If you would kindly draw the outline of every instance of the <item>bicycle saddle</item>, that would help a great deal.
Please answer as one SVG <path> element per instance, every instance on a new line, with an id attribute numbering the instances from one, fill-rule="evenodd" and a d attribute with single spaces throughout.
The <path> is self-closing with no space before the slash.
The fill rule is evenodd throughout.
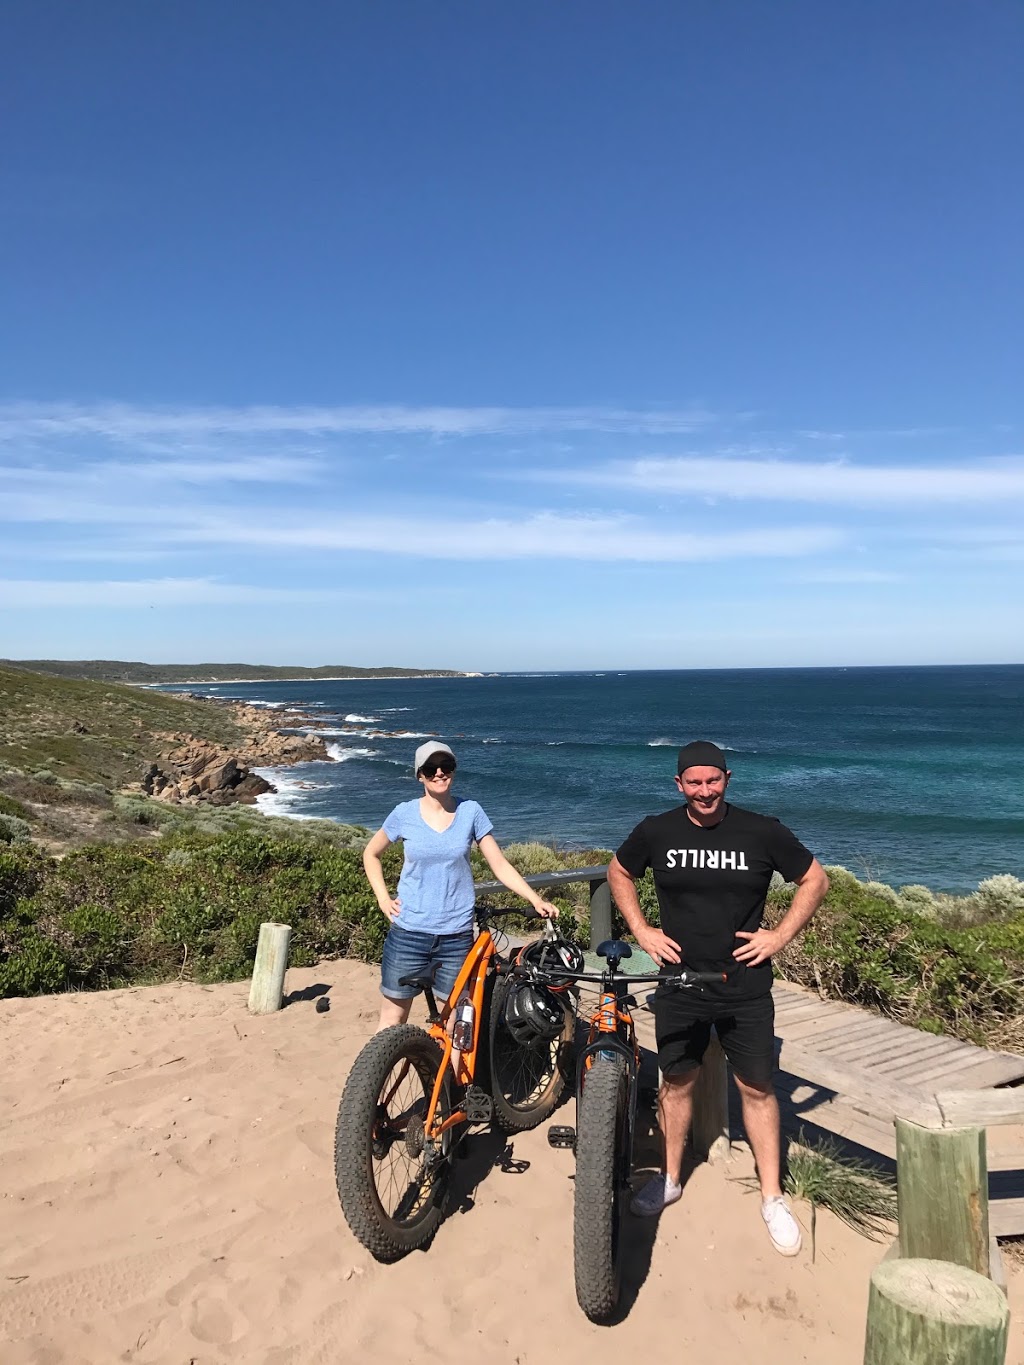
<path id="1" fill-rule="evenodd" d="M 404 975 L 399 980 L 399 985 L 414 987 L 419 990 L 424 990 L 432 989 L 437 972 L 440 966 L 440 962 L 435 962 L 423 972 Z"/>
<path id="2" fill-rule="evenodd" d="M 632 951 L 629 945 L 621 940 L 610 939 L 604 941 L 596 947 L 596 952 L 598 956 L 606 958 L 610 967 L 613 971 L 617 969 L 621 961 L 632 956 Z"/>

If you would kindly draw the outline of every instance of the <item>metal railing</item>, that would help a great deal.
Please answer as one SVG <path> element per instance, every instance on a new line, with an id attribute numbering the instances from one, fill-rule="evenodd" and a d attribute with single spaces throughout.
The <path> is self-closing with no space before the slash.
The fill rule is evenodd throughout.
<path id="1" fill-rule="evenodd" d="M 607 864 L 565 871 L 525 876 L 524 880 L 531 888 L 539 890 L 582 882 L 590 883 L 590 947 L 592 951 L 603 941 L 612 937 L 612 905 L 610 891 L 607 880 Z M 474 882 L 474 890 L 479 894 L 507 891 L 506 887 L 498 881 Z"/>

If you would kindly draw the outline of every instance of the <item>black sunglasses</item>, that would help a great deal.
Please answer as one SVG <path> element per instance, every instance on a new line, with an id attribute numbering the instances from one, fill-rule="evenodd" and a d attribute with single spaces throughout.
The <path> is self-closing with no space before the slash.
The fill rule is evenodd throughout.
<path id="1" fill-rule="evenodd" d="M 447 759 L 435 764 L 429 763 L 423 766 L 420 770 L 421 774 L 429 779 L 435 777 L 438 772 L 448 775 L 453 774 L 457 766 L 453 760 Z"/>

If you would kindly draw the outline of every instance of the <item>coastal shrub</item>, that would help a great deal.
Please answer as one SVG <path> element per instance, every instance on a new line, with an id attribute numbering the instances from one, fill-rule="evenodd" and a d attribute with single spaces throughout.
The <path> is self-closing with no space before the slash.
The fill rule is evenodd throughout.
<path id="1" fill-rule="evenodd" d="M 30 842 L 32 832 L 29 823 L 25 820 L 14 815 L 0 814 L 0 843 L 13 843 Z"/>
<path id="2" fill-rule="evenodd" d="M 0 815 L 15 817 L 27 822 L 31 817 L 29 809 L 21 802 L 3 793 L 0 793 Z"/>
<path id="3" fill-rule="evenodd" d="M 988 919 L 993 920 L 1008 920 L 1018 916 L 1024 916 L 1024 881 L 1007 874 L 994 876 L 982 881 L 977 888 L 976 897 Z"/>
<path id="4" fill-rule="evenodd" d="M 103 906 L 84 904 L 76 907 L 61 919 L 61 926 L 65 940 L 63 954 L 69 977 L 74 984 L 87 988 L 100 988 L 132 980 L 135 963 L 133 935 L 129 924 L 124 917 Z"/>
<path id="5" fill-rule="evenodd" d="M 1024 1010 L 1024 924 L 1018 942 L 1004 941 L 1002 952 L 984 928 L 950 929 L 883 899 L 862 893 L 839 905 L 826 899 L 805 932 L 775 959 L 775 968 L 783 977 L 814 987 L 823 996 L 866 1006 L 897 1020 L 977 1042 L 994 1042 L 1018 1030 Z"/>
<path id="6" fill-rule="evenodd" d="M 85 846 L 55 860 L 30 843 L 0 843 L 0 996 L 176 979 L 211 981 L 242 978 L 250 972 L 261 921 L 273 919 L 291 924 L 294 965 L 340 955 L 378 962 L 388 926 L 365 879 L 360 853 L 366 834 L 351 827 L 327 839 L 311 835 L 307 823 L 250 819 L 229 820 L 219 832 L 206 832 L 193 820 L 165 830 L 162 838 Z M 1018 909 L 1024 883 L 1006 876 L 991 878 L 971 897 L 934 896 L 927 888 L 911 888 L 910 904 L 932 911 L 923 915 L 883 882 L 862 883 L 844 868 L 830 868 L 831 891 L 804 934 L 775 959 L 776 972 L 830 997 L 862 1005 L 916 1026 L 1010 1049 L 1024 1049 L 1024 914 Z M 523 873 L 607 864 L 608 850 L 582 850 L 560 855 L 543 845 L 522 844 L 505 849 L 510 861 Z M 589 942 L 589 885 L 566 883 L 549 896 L 562 908 L 562 925 L 584 944 Z M 769 924 L 786 913 L 794 887 L 773 879 L 768 901 Z M 653 882 L 649 874 L 636 884 L 647 920 L 659 923 Z M 401 847 L 391 846 L 383 854 L 386 878 L 394 888 L 402 862 Z M 486 863 L 474 852 L 474 876 L 490 880 Z M 522 904 L 509 892 L 491 898 L 501 908 Z M 523 920 L 509 916 L 509 931 L 521 932 Z M 612 932 L 625 932 L 617 916 Z"/>
<path id="7" fill-rule="evenodd" d="M 33 845 L 13 849 L 0 849 L 0 929 L 6 918 L 13 914 L 19 902 L 36 895 L 55 863 Z"/>
<path id="8" fill-rule="evenodd" d="M 936 915 L 937 904 L 935 895 L 928 887 L 917 884 L 909 884 L 901 887 L 898 893 L 898 904 L 904 910 L 911 913 L 932 917 Z"/>
<path id="9" fill-rule="evenodd" d="M 0 998 L 50 993 L 63 989 L 68 983 L 68 970 L 67 963 L 58 947 L 52 940 L 32 926 L 28 926 L 15 936 L 9 938 L 0 953 Z"/>
<path id="10" fill-rule="evenodd" d="M 863 883 L 863 893 L 879 900 L 895 905 L 899 903 L 899 894 L 891 885 L 874 880 Z"/>

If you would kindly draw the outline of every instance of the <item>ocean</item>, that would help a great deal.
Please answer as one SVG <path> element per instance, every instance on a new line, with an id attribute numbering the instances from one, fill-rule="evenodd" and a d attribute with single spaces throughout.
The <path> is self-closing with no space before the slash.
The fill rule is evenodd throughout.
<path id="1" fill-rule="evenodd" d="M 781 818 L 825 864 L 842 864 L 861 877 L 964 893 L 995 873 L 1024 876 L 1024 665 L 985 666 L 503 674 L 475 677 L 191 685 L 174 689 L 231 698 L 274 709 L 299 708 L 326 725 L 331 761 L 263 771 L 280 789 L 259 802 L 267 813 L 350 822 L 376 829 L 394 804 L 420 793 L 411 770 L 413 752 L 424 737 L 437 735 L 458 754 L 457 793 L 479 799 L 493 821 L 499 842 L 535 840 L 576 848 L 615 848 L 643 815 L 666 809 L 678 801 L 673 779 L 676 746 L 693 738 L 711 738 L 728 751 L 733 773 L 728 795 L 734 803 Z"/>

